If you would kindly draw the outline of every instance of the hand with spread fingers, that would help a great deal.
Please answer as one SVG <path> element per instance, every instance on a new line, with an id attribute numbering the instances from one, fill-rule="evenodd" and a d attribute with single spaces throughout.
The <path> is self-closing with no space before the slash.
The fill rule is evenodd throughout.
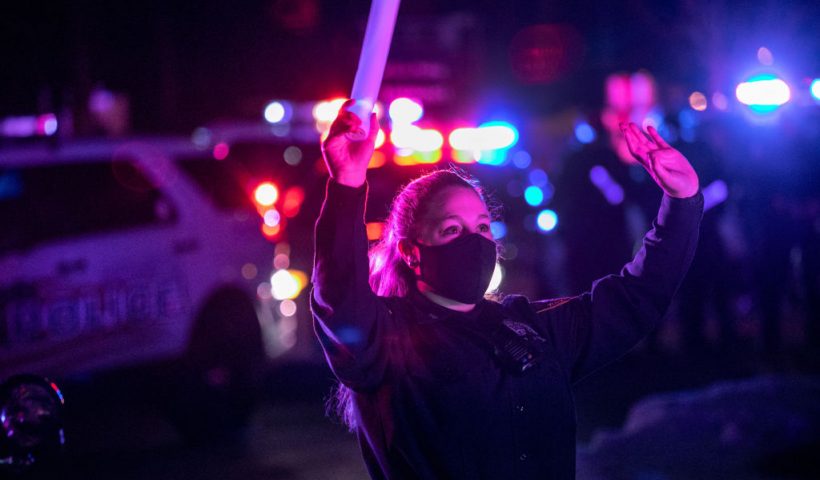
<path id="1" fill-rule="evenodd" d="M 699 187 L 699 180 L 696 172 L 687 159 L 677 150 L 671 147 L 658 133 L 654 127 L 649 126 L 646 134 L 635 124 L 631 122 L 619 125 L 632 155 L 640 164 L 644 166 L 654 180 L 668 196 L 679 198 L 687 198 L 697 194 Z"/>
<path id="2" fill-rule="evenodd" d="M 353 113 L 348 110 L 354 101 L 349 99 L 341 108 L 337 117 L 331 125 L 328 136 L 322 144 L 322 151 L 330 176 L 338 183 L 353 187 L 358 187 L 365 183 L 367 167 L 375 149 L 375 143 L 379 128 L 375 113 L 371 114 L 370 121 L 369 135 L 364 140 L 355 140 L 350 136 L 361 127 L 361 120 Z"/>

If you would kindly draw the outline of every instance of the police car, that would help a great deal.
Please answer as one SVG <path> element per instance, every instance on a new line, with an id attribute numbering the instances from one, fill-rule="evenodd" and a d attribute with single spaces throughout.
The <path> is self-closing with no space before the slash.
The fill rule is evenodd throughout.
<path id="1" fill-rule="evenodd" d="M 135 138 L 124 140 L 71 141 L 61 145 L 34 145 L 0 150 L 0 379 L 23 372 L 60 378 L 146 364 L 161 364 L 182 398 L 210 398 L 213 409 L 173 401 L 179 426 L 191 433 L 202 427 L 202 418 L 227 409 L 240 418 L 249 411 L 249 393 L 267 359 L 281 354 L 295 344 L 297 298 L 306 280 L 290 263 L 291 248 L 282 239 L 282 225 L 297 214 L 306 192 L 297 185 L 295 194 L 284 200 L 283 178 L 295 184 L 306 166 L 269 157 L 246 160 L 230 157 L 231 144 L 185 138 Z M 287 199 L 289 211 L 282 212 L 281 203 Z M 277 277 L 284 287 L 270 283 Z"/>

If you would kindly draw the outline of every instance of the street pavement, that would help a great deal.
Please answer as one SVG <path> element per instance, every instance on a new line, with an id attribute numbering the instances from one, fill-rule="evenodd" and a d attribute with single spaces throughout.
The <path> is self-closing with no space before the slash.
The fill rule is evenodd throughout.
<path id="1" fill-rule="evenodd" d="M 188 446 L 151 400 L 157 395 L 139 382 L 121 378 L 114 382 L 94 380 L 65 388 L 68 411 L 66 430 L 68 445 L 68 460 L 60 478 L 91 480 L 164 480 L 168 479 L 217 480 L 365 480 L 367 476 L 354 435 L 325 415 L 324 401 L 333 384 L 332 376 L 325 365 L 287 365 L 272 372 L 242 442 L 231 442 L 207 446 Z M 631 405 L 647 395 L 701 387 L 722 379 L 737 379 L 774 371 L 818 374 L 820 363 L 814 355 L 810 361 L 794 361 L 791 356 L 779 364 L 761 361 L 758 357 L 747 353 L 730 356 L 722 354 L 665 356 L 647 352 L 635 352 L 582 382 L 575 388 L 579 442 L 586 443 L 600 429 L 620 427 Z"/>

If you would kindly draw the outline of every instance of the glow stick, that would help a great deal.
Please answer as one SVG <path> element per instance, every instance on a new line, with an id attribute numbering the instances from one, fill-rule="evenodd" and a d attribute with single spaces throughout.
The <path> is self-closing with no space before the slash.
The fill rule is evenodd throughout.
<path id="1" fill-rule="evenodd" d="M 382 80 L 393 32 L 399 6 L 400 0 L 372 0 L 369 16 L 357 70 L 352 89 L 351 97 L 355 102 L 349 109 L 360 118 L 362 128 L 348 135 L 352 138 L 360 140 L 366 138 L 369 132 L 370 116 L 374 108 Z"/>

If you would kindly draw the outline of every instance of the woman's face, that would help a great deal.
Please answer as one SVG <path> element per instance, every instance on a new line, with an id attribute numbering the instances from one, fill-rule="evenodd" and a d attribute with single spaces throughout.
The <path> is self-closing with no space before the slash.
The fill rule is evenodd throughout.
<path id="1" fill-rule="evenodd" d="M 478 233 L 493 241 L 490 225 L 491 219 L 487 207 L 476 192 L 470 188 L 455 186 L 446 188 L 433 197 L 426 215 L 421 220 L 417 241 L 424 245 L 433 246 L 445 244 L 463 235 L 471 233 Z"/>

